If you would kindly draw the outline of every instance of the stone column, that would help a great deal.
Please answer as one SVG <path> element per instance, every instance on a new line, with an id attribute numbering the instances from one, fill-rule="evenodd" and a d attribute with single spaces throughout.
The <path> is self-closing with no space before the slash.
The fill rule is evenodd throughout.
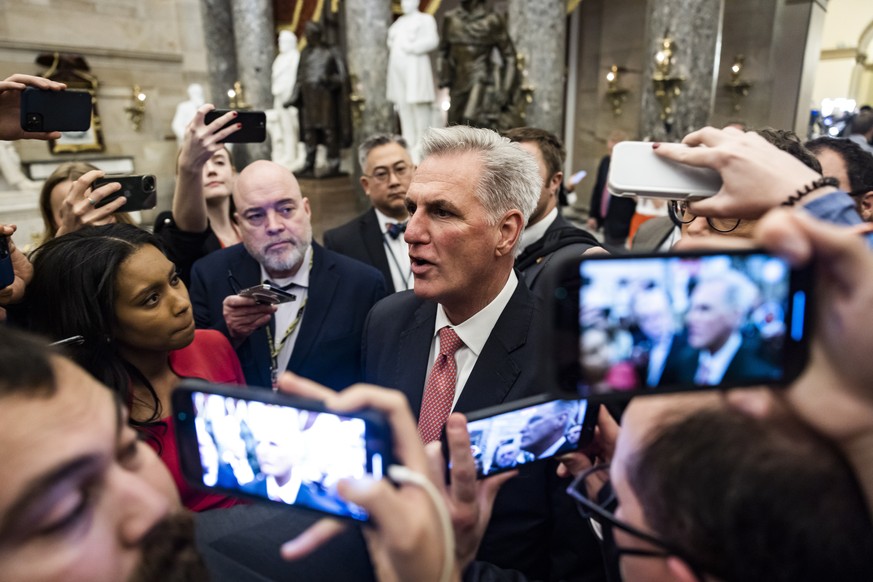
<path id="1" fill-rule="evenodd" d="M 228 104 L 227 91 L 232 88 L 237 74 L 237 63 L 233 32 L 233 18 L 231 8 L 231 0 L 200 0 L 200 4 L 206 50 L 206 56 L 209 75 L 210 99 L 218 108 L 226 108 Z"/>
<path id="2" fill-rule="evenodd" d="M 245 101 L 254 110 L 264 111 L 272 107 L 271 79 L 272 63 L 275 57 L 275 35 L 271 0 L 231 0 L 232 7 L 238 78 L 243 87 Z M 269 141 L 256 144 L 246 144 L 246 150 L 249 161 L 271 158 Z"/>
<path id="3" fill-rule="evenodd" d="M 678 141 L 688 133 L 707 124 L 713 107 L 720 55 L 721 33 L 723 13 L 723 0 L 649 0 L 647 11 L 646 51 L 642 87 L 641 134 L 662 141 Z M 656 96 L 652 79 L 658 70 L 655 63 L 655 56 L 661 49 L 665 36 L 673 40 L 673 65 L 668 77 L 683 77 L 680 94 L 672 100 L 672 113 L 666 121 L 661 118 L 662 108 Z"/>
<path id="4" fill-rule="evenodd" d="M 562 131 L 564 99 L 566 38 L 567 17 L 565 0 L 510 0 L 508 4 L 508 21 L 509 31 L 517 52 L 524 56 L 527 75 L 522 81 L 533 87 L 532 100 L 526 111 L 526 125 L 543 129 L 560 136 Z"/>
<path id="5" fill-rule="evenodd" d="M 347 49 L 347 61 L 352 83 L 352 93 L 364 99 L 362 107 L 352 102 L 354 130 L 354 147 L 371 134 L 378 132 L 392 132 L 396 131 L 392 104 L 386 98 L 388 52 L 387 43 L 387 32 L 391 19 L 391 2 L 367 0 L 343 0 Z M 360 170 L 355 153 L 354 158 L 355 174 L 359 174 Z M 356 107 L 360 111 L 360 115 L 355 111 Z"/>

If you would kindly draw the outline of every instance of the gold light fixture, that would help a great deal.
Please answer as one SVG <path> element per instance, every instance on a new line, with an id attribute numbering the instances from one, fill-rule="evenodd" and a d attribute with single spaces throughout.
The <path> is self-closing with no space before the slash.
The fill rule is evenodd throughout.
<path id="1" fill-rule="evenodd" d="M 741 54 L 736 54 L 730 70 L 731 80 L 725 85 L 728 89 L 731 95 L 734 112 L 740 112 L 742 107 L 742 100 L 747 97 L 753 84 L 742 77 L 745 64 L 745 57 Z"/>
<path id="2" fill-rule="evenodd" d="M 142 91 L 139 85 L 133 85 L 132 90 L 130 104 L 124 109 L 130 122 L 136 132 L 140 132 L 144 118 L 145 112 L 145 103 L 147 99 L 147 95 Z"/>
<path id="3" fill-rule="evenodd" d="M 673 58 L 676 45 L 672 39 L 666 36 L 662 39 L 660 48 L 654 57 L 656 69 L 652 77 L 655 96 L 659 103 L 661 111 L 660 118 L 668 124 L 672 121 L 674 110 L 674 100 L 681 95 L 682 86 L 684 82 L 684 77 L 674 74 L 673 69 L 674 63 Z"/>
<path id="4" fill-rule="evenodd" d="M 622 106 L 626 100 L 629 90 L 620 86 L 621 75 L 628 70 L 623 67 L 613 64 L 606 76 L 608 87 L 606 93 L 610 101 L 613 113 L 617 117 L 621 115 L 622 111 Z"/>
<path id="5" fill-rule="evenodd" d="M 233 88 L 227 91 L 227 95 L 229 100 L 229 108 L 237 110 L 245 110 L 251 107 L 245 100 L 244 88 L 240 82 L 236 81 L 233 85 Z"/>

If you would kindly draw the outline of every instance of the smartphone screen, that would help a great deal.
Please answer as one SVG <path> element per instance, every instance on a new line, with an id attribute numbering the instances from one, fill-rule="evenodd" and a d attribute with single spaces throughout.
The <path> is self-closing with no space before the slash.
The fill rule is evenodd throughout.
<path id="1" fill-rule="evenodd" d="M 385 427 L 367 418 L 312 409 L 314 403 L 292 405 L 281 403 L 288 398 L 254 389 L 235 390 L 204 388 L 201 382 L 200 389 L 185 388 L 175 391 L 173 398 L 182 469 L 188 481 L 202 488 L 221 490 L 225 493 L 302 507 L 336 516 L 366 521 L 369 515 L 361 507 L 345 501 L 337 494 L 336 487 L 340 479 L 370 476 L 381 478 L 387 460 L 384 451 L 390 449 Z"/>
<path id="2" fill-rule="evenodd" d="M 532 400 L 519 401 L 469 414 L 467 427 L 470 435 L 472 452 L 476 466 L 478 478 L 483 478 L 540 460 L 546 459 L 572 451 L 590 442 L 596 424 L 597 405 L 590 405 L 586 399 L 558 399 L 539 397 Z"/>
<path id="3" fill-rule="evenodd" d="M 725 253 L 684 253 L 665 255 L 612 257 L 577 260 L 568 267 L 576 270 L 558 294 L 565 305 L 557 309 L 563 321 L 558 326 L 562 344 L 561 359 L 573 352 L 575 362 L 564 361 L 559 372 L 562 388 L 582 396 L 625 398 L 642 393 L 722 387 L 785 384 L 794 379 L 804 367 L 807 355 L 811 300 L 811 271 L 794 271 L 783 259 L 758 251 L 733 251 Z M 571 326 L 576 333 L 566 333 Z"/>

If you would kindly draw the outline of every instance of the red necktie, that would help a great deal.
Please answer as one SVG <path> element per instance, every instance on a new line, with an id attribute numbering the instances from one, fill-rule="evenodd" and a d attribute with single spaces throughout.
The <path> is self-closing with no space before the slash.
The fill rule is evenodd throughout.
<path id="1" fill-rule="evenodd" d="M 458 371 L 454 353 L 464 344 L 454 330 L 447 326 L 439 329 L 440 348 L 429 376 L 425 387 L 418 427 L 420 438 L 425 444 L 439 439 L 444 425 L 451 411 L 454 399 Z"/>

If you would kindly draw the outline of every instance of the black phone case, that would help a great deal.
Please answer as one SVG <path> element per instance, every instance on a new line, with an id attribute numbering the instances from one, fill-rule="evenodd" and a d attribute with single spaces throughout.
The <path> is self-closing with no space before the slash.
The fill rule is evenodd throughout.
<path id="1" fill-rule="evenodd" d="M 237 131 L 219 142 L 221 143 L 258 143 L 266 141 L 266 114 L 261 111 L 238 111 L 238 116 L 222 127 L 221 129 L 226 128 L 238 123 L 242 124 L 242 127 Z M 214 110 L 209 112 L 205 116 L 205 123 L 208 125 L 216 119 L 229 112 L 231 110 Z"/>
<path id="2" fill-rule="evenodd" d="M 61 91 L 43 90 L 30 87 L 23 92 L 21 97 L 20 118 L 21 128 L 26 131 L 37 132 L 59 131 L 63 132 L 86 131 L 91 127 L 92 107 L 92 98 L 89 92 L 83 91 L 65 90 Z"/>
<path id="3" fill-rule="evenodd" d="M 100 200 L 94 207 L 100 208 L 122 196 L 128 200 L 117 212 L 129 212 L 154 208 L 157 203 L 157 194 L 155 176 L 151 175 L 139 175 L 135 176 L 105 177 L 96 179 L 92 185 L 92 189 L 96 189 L 103 185 L 116 182 L 121 184 L 122 188 L 118 191 Z"/>
<path id="4" fill-rule="evenodd" d="M 12 265 L 11 257 L 8 246 L 8 238 L 5 236 L 0 236 L 0 289 L 7 287 L 14 282 L 14 271 Z"/>

